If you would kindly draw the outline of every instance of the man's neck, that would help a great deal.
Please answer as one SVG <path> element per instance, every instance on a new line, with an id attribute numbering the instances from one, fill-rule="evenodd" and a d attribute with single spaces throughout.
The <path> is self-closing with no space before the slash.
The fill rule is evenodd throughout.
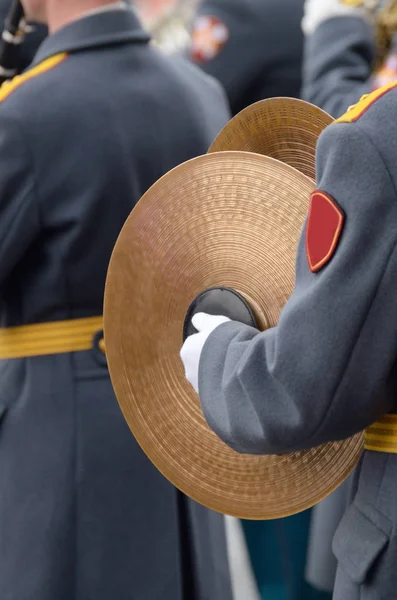
<path id="1" fill-rule="evenodd" d="M 48 3 L 47 16 L 47 21 L 50 33 L 54 33 L 65 26 L 72 22 L 89 15 L 109 10 L 125 8 L 125 3 L 121 0 L 78 0 L 74 6 L 69 6 L 74 3 L 66 3 L 55 1 Z"/>

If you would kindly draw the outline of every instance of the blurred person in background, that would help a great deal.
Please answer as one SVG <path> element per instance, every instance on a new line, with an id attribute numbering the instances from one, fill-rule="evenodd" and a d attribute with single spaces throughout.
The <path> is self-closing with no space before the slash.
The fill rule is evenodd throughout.
<path id="1" fill-rule="evenodd" d="M 237 113 L 247 106 L 262 99 L 277 96 L 298 97 L 300 93 L 303 44 L 303 37 L 300 24 L 303 12 L 303 0 L 204 0 L 198 4 L 191 31 L 191 41 L 187 54 L 192 62 L 221 82 L 228 96 L 233 115 Z"/>
<path id="2" fill-rule="evenodd" d="M 364 0 L 355 2 L 352 7 L 350 0 L 306 0 L 304 17 L 302 27 L 305 34 L 304 78 L 302 95 L 305 99 L 319 106 L 336 118 L 344 114 L 348 107 L 357 103 L 361 96 L 397 79 L 397 2 L 393 0 L 382 0 L 371 4 L 375 6 L 370 12 Z"/>
<path id="3" fill-rule="evenodd" d="M 124 2 L 98 0 L 22 0 L 28 18 L 49 25 L 49 32 L 27 73 L 3 85 L 0 91 L 0 183 L 0 380 L 0 598 L 8 600 L 232 600 L 223 517 L 189 500 L 162 477 L 139 448 L 121 413 L 109 379 L 102 330 L 102 309 L 105 279 L 111 252 L 126 218 L 140 197 L 158 178 L 178 164 L 204 152 L 230 116 L 225 96 L 218 83 L 185 61 L 171 60 L 149 45 L 150 38 L 131 9 Z"/>

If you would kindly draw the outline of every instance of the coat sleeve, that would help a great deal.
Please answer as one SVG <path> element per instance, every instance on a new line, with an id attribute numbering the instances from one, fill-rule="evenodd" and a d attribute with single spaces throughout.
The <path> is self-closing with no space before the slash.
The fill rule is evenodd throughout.
<path id="1" fill-rule="evenodd" d="M 350 105 L 356 104 L 363 95 L 371 91 L 371 74 L 376 52 L 373 31 L 370 25 L 361 17 L 338 17 L 327 20 L 320 24 L 313 34 L 308 36 L 305 41 L 302 98 L 318 106 L 336 118 L 344 114 Z"/>
<path id="2" fill-rule="evenodd" d="M 320 137 L 317 153 L 318 188 L 336 200 L 345 214 L 344 228 L 334 255 L 320 271 L 313 273 L 309 268 L 305 246 L 305 225 L 297 253 L 295 290 L 282 311 L 277 327 L 261 332 L 236 322 L 223 324 L 210 335 L 204 346 L 199 365 L 199 392 L 203 410 L 209 425 L 222 440 L 239 452 L 260 454 L 289 452 L 313 447 L 328 441 L 343 439 L 365 428 L 391 409 L 390 379 L 397 353 L 397 312 L 395 306 L 395 284 L 397 276 L 397 212 L 396 191 L 383 160 L 359 123 L 347 124 L 337 123 L 326 129 Z"/>
<path id="3" fill-rule="evenodd" d="M 25 253 L 38 231 L 39 227 L 39 219 L 38 208 L 35 198 L 35 186 L 28 149 L 27 141 L 16 122 L 9 118 L 1 117 L 0 122 L 0 291 L 7 277 Z"/>

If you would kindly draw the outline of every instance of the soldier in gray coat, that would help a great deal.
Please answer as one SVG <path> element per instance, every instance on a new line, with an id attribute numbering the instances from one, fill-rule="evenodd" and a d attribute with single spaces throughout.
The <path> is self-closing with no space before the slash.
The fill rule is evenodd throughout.
<path id="1" fill-rule="evenodd" d="M 386 57 L 385 62 L 378 67 L 376 21 L 378 17 L 378 10 L 390 5 L 390 0 L 381 0 L 378 4 L 376 11 L 371 15 L 362 2 L 360 6 L 348 6 L 341 0 L 305 0 L 303 26 L 305 37 L 305 44 L 302 97 L 319 106 L 337 118 L 345 112 L 349 106 L 356 103 L 361 96 L 397 79 L 397 36 L 392 39 L 390 52 Z M 312 523 L 307 566 L 307 579 L 321 589 L 332 589 L 336 565 L 331 552 L 331 545 L 327 540 L 331 539 L 343 513 L 344 507 L 347 501 L 351 482 L 350 477 L 334 494 L 315 508 Z"/>
<path id="2" fill-rule="evenodd" d="M 177 164 L 205 151 L 229 117 L 226 99 L 218 84 L 189 63 L 167 59 L 152 47 L 134 12 L 121 3 L 107 0 L 23 0 L 28 15 L 34 19 L 46 18 L 52 32 L 42 44 L 30 70 L 0 89 L 0 288 L 1 292 L 0 367 L 0 600 L 232 600 L 222 517 L 186 499 L 157 472 L 136 443 L 120 411 L 112 389 L 103 349 L 102 330 L 102 303 L 108 262 L 119 232 L 133 206 L 153 182 Z"/>
<path id="3" fill-rule="evenodd" d="M 336 532 L 333 548 L 339 563 L 333 600 L 391 600 L 397 596 L 397 454 L 397 386 L 396 381 L 397 335 L 397 312 L 395 298 L 397 271 L 397 121 L 397 88 L 395 84 L 375 91 L 323 132 L 317 146 L 317 189 L 311 197 L 311 207 L 297 251 L 295 290 L 283 310 L 277 326 L 263 332 L 234 321 L 220 321 L 220 317 L 201 314 L 195 315 L 194 324 L 198 333 L 187 338 L 181 353 L 188 379 L 199 393 L 207 423 L 223 441 L 240 453 L 277 454 L 311 448 L 329 441 L 344 439 L 380 421 L 366 438 L 366 449 L 356 471 L 352 501 Z"/>
<path id="4" fill-rule="evenodd" d="M 305 34 L 305 43 L 302 98 L 320 107 L 336 118 L 342 115 L 350 105 L 355 104 L 364 95 L 392 80 L 397 79 L 397 37 L 392 42 L 390 55 L 379 70 L 375 69 L 377 57 L 376 30 L 376 11 L 373 15 L 363 6 L 349 6 L 344 4 L 342 0 L 306 0 L 304 8 L 304 17 L 302 21 L 302 27 Z M 381 0 L 377 10 L 383 7 L 390 0 Z"/>
<path id="5" fill-rule="evenodd" d="M 207 73 L 217 78 L 226 90 L 232 111 L 234 115 L 247 106 L 262 99 L 277 96 L 299 97 L 301 87 L 301 71 L 303 48 L 303 37 L 300 25 L 303 13 L 303 0 L 214 0 L 202 0 L 198 5 L 192 28 L 192 39 L 188 54 L 191 61 L 199 66 Z"/>

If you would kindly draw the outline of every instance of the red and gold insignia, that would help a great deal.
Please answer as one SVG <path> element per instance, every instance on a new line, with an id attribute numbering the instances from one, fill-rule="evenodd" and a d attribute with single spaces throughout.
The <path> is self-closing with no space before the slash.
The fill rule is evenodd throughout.
<path id="1" fill-rule="evenodd" d="M 344 214 L 342 210 L 332 198 L 324 192 L 317 190 L 312 193 L 306 231 L 306 250 L 308 262 L 311 272 L 317 272 L 329 262 L 335 252 L 342 232 L 344 221 Z"/>
<path id="2" fill-rule="evenodd" d="M 192 31 L 191 52 L 191 56 L 194 61 L 198 63 L 208 62 L 217 56 L 229 38 L 229 31 L 225 24 L 216 16 L 204 15 L 197 18 Z"/>

